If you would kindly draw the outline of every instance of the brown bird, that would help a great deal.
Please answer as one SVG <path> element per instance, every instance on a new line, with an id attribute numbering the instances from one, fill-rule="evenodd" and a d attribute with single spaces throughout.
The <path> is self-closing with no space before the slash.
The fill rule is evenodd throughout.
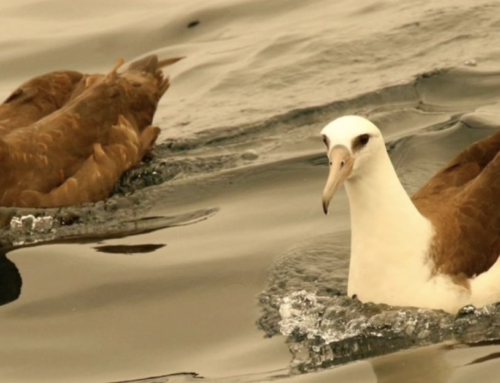
<path id="1" fill-rule="evenodd" d="M 164 77 L 160 68 L 177 62 L 180 58 L 158 61 L 157 56 L 150 56 L 131 64 L 122 74 L 117 72 L 123 60 L 107 75 L 85 75 L 75 72 L 56 72 L 35 78 L 17 89 L 0 107 L 0 160 L 2 164 L 2 176 L 0 180 L 0 206 L 35 207 L 65 206 L 97 201 L 108 197 L 121 175 L 139 162 L 154 143 L 161 130 L 151 125 L 159 101 L 169 86 L 169 79 Z"/>
<path id="2" fill-rule="evenodd" d="M 346 116 L 333 121 L 322 130 L 330 163 L 330 173 L 323 194 L 323 206 L 325 213 L 335 192 L 345 183 L 350 206 L 352 235 L 348 293 L 364 301 L 394 305 L 423 307 L 443 310 L 453 313 L 468 304 L 482 306 L 500 301 L 500 132 L 468 147 L 433 177 L 411 199 L 403 188 L 390 161 L 381 132 L 373 123 L 359 116 Z"/>

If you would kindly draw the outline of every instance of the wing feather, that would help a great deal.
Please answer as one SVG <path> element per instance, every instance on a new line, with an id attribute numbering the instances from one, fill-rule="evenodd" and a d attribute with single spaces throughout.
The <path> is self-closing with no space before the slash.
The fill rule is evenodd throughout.
<path id="1" fill-rule="evenodd" d="M 500 131 L 468 147 L 449 163 L 420 189 L 411 199 L 422 214 L 431 220 L 435 227 L 436 233 L 432 257 L 435 265 L 435 271 L 457 276 L 471 277 L 487 271 L 500 256 Z"/>

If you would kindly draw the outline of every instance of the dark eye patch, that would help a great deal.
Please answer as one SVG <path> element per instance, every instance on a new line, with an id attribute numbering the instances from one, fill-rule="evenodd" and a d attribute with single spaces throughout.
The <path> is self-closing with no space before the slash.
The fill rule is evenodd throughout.
<path id="1" fill-rule="evenodd" d="M 363 134 L 356 137 L 352 140 L 352 151 L 354 152 L 361 149 L 362 148 L 368 143 L 370 139 L 370 135 L 368 134 Z"/>

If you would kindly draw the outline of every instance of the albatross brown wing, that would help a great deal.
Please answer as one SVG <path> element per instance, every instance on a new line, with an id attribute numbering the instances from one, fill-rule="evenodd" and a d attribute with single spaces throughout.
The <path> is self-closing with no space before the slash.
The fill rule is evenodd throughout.
<path id="1" fill-rule="evenodd" d="M 500 131 L 468 147 L 439 172 L 412 197 L 413 201 L 421 213 L 432 221 L 436 229 L 433 258 L 436 271 L 459 277 L 472 277 L 488 270 L 498 258 L 500 251 L 500 155 Z"/>

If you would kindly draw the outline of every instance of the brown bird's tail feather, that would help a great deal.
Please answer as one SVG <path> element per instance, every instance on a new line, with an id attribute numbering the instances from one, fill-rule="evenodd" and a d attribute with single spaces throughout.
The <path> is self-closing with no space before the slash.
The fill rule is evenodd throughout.
<path id="1" fill-rule="evenodd" d="M 158 98 L 161 98 L 168 89 L 170 85 L 169 78 L 165 77 L 161 69 L 162 68 L 169 66 L 183 59 L 185 57 L 167 58 L 169 59 L 158 60 L 158 57 L 155 55 L 151 55 L 144 58 L 131 63 L 125 72 L 133 72 L 148 73 L 156 79 L 158 87 Z"/>
<path id="2" fill-rule="evenodd" d="M 121 59 L 118 59 L 115 65 L 111 71 L 106 77 L 107 82 L 110 83 L 115 81 L 118 76 L 118 69 L 124 65 L 125 61 L 123 58 L 119 58 Z"/>
<path id="3" fill-rule="evenodd" d="M 149 73 L 154 76 L 156 76 L 158 69 L 166 67 L 171 65 L 183 59 L 184 57 L 171 58 L 160 60 L 159 61 L 157 55 L 149 55 L 142 59 L 130 63 L 126 71 L 134 71 L 145 72 Z"/>
<path id="4" fill-rule="evenodd" d="M 158 68 L 163 68 L 171 65 L 185 58 L 186 57 L 178 57 L 176 58 L 170 58 L 158 61 L 157 69 Z"/>

